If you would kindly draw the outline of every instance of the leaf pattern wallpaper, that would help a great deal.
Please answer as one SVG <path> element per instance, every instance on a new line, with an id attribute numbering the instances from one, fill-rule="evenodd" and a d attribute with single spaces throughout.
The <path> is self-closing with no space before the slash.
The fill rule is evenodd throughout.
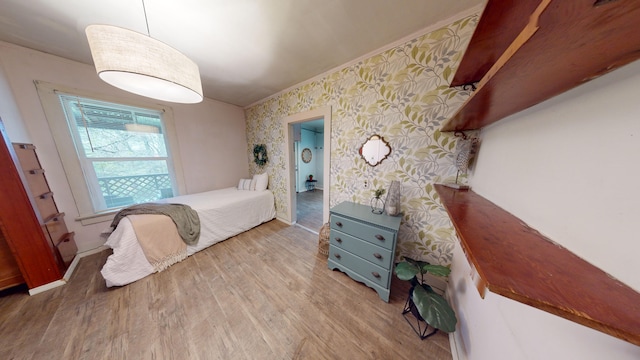
<path id="1" fill-rule="evenodd" d="M 450 265 L 455 241 L 455 232 L 433 186 L 434 182 L 455 181 L 456 173 L 453 156 L 457 138 L 451 133 L 439 132 L 440 125 L 458 109 L 471 93 L 466 90 L 448 87 L 478 20 L 478 15 L 473 15 L 399 45 L 388 50 L 270 98 L 245 110 L 248 144 L 266 144 L 270 161 L 263 169 L 253 163 L 252 149 L 247 149 L 251 173 L 269 172 L 269 188 L 275 193 L 278 216 L 286 217 L 285 128 L 281 123 L 285 117 L 324 106 L 332 107 L 330 174 L 330 207 L 345 200 L 368 205 L 375 189 L 381 187 L 387 189 L 393 180 L 401 182 L 401 199 L 402 223 L 398 239 L 396 256 L 408 256 L 443 265 Z M 358 149 L 371 134 L 379 134 L 389 142 L 392 149 L 390 156 L 375 168 L 370 166 L 358 155 Z M 371 184 L 369 189 L 364 189 L 362 185 L 365 179 Z"/>

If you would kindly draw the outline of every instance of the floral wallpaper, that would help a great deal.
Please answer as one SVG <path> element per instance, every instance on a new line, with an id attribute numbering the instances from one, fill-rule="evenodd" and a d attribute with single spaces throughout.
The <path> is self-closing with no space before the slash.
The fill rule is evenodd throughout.
<path id="1" fill-rule="evenodd" d="M 403 218 L 398 240 L 397 256 L 407 256 L 445 265 L 450 264 L 455 241 L 455 232 L 433 186 L 434 182 L 455 181 L 456 173 L 453 154 L 457 138 L 451 133 L 439 132 L 440 125 L 471 95 L 467 90 L 448 87 L 479 18 L 474 14 L 376 55 L 266 100 L 245 110 L 251 169 L 253 173 L 268 171 L 270 179 L 269 187 L 275 193 L 278 216 L 286 217 L 285 129 L 281 120 L 290 115 L 328 105 L 332 108 L 330 175 L 330 207 L 345 200 L 368 205 L 377 187 L 388 188 L 393 179 L 401 182 L 401 207 Z M 392 149 L 390 156 L 376 167 L 369 166 L 358 154 L 359 148 L 371 134 L 379 134 L 389 142 Z M 270 161 L 263 169 L 252 162 L 252 144 L 266 144 Z M 371 183 L 370 188 L 365 190 L 362 185 L 365 179 Z"/>

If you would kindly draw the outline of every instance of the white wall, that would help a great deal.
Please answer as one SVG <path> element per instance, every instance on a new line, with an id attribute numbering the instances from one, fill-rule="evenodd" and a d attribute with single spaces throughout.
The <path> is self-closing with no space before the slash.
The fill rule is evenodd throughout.
<path id="1" fill-rule="evenodd" d="M 28 138 L 28 134 L 21 117 L 19 110 L 16 105 L 15 100 L 8 83 L 2 63 L 0 61 L 0 117 L 3 121 L 5 127 L 8 134 L 12 134 L 14 139 L 24 139 Z M 15 140 L 15 142 L 21 142 L 23 141 Z"/>
<path id="2" fill-rule="evenodd" d="M 98 234 L 107 227 L 108 222 L 85 226 L 73 220 L 79 215 L 71 192 L 34 84 L 34 79 L 99 94 L 129 102 L 133 101 L 142 104 L 159 102 L 124 92 L 101 81 L 92 66 L 35 51 L 4 42 L 0 42 L 0 95 L 0 113 L 12 142 L 28 142 L 34 144 L 60 211 L 65 212 L 67 225 L 70 230 L 76 232 L 75 238 L 80 252 L 103 245 L 104 241 Z M 205 98 L 204 102 L 193 105 L 163 103 L 173 109 L 176 128 L 187 193 L 191 193 L 237 185 L 238 178 L 247 177 L 249 173 L 247 153 L 246 126 L 243 108 Z"/>
<path id="3" fill-rule="evenodd" d="M 635 289 L 640 291 L 640 260 L 640 242 L 636 224 L 640 217 L 639 196 L 634 186 L 640 176 L 640 108 L 640 62 L 636 62 L 481 130 L 482 141 L 471 183 L 474 191 L 500 206 L 561 245 Z M 453 260 L 450 292 L 461 320 L 461 329 L 456 335 L 460 340 L 462 359 L 640 359 L 640 347 L 491 293 L 482 301 L 468 276 L 470 270 L 459 245 Z"/>

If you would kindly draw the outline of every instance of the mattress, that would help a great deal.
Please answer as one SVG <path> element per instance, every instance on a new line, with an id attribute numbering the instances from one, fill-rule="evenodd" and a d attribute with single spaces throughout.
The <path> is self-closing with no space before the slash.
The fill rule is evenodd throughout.
<path id="1" fill-rule="evenodd" d="M 186 204 L 192 207 L 199 215 L 201 226 L 200 238 L 197 244 L 186 248 L 189 256 L 210 246 L 275 218 L 274 196 L 270 190 L 256 191 L 238 190 L 235 187 L 164 199 L 157 202 Z M 105 245 L 113 249 L 113 254 L 109 256 L 101 271 L 108 287 L 125 285 L 152 274 L 154 270 L 152 266 L 147 260 L 138 242 L 130 221 L 125 217 L 120 222 L 117 227 L 109 236 Z"/>

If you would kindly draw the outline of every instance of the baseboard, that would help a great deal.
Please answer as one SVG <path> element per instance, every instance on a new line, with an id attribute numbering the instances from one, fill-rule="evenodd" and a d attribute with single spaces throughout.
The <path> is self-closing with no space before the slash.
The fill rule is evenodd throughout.
<path id="1" fill-rule="evenodd" d="M 291 226 L 292 224 L 293 226 L 293 223 L 285 219 L 280 217 L 276 217 L 276 221 L 277 220 Z"/>
<path id="2" fill-rule="evenodd" d="M 59 280 L 36 287 L 32 289 L 29 289 L 29 295 L 33 296 L 34 295 L 50 290 L 57 287 L 65 285 L 67 282 L 64 278 L 60 280 Z"/>
<path id="3" fill-rule="evenodd" d="M 454 360 L 466 360 L 466 358 L 463 354 L 462 350 L 459 345 L 461 343 L 461 339 L 459 338 L 458 331 L 451 333 L 449 333 L 449 339 L 450 347 L 452 358 Z"/>
<path id="4" fill-rule="evenodd" d="M 67 269 L 63 277 L 63 279 L 65 282 L 69 281 L 70 278 L 73 273 L 79 262 L 80 257 L 79 254 L 76 254 L 76 255 Z"/>
<path id="5" fill-rule="evenodd" d="M 453 284 L 447 281 L 447 285 L 445 294 L 445 298 L 454 309 L 458 318 L 458 322 L 457 329 L 453 333 L 449 333 L 449 339 L 451 355 L 453 360 L 467 360 L 466 353 L 463 348 L 464 342 L 461 336 L 461 331 L 460 314 L 456 311 L 458 310 L 456 299 L 452 298 L 451 293 L 455 298 L 455 293 L 453 287 L 452 289 Z"/>
<path id="6" fill-rule="evenodd" d="M 103 245 L 96 248 L 79 253 L 75 256 L 65 273 L 62 279 L 36 287 L 32 289 L 29 289 L 29 294 L 32 295 L 38 294 L 55 288 L 61 286 L 65 285 L 69 280 L 74 271 L 78 264 L 81 258 L 95 254 L 103 251 L 110 248 Z"/>
<path id="7" fill-rule="evenodd" d="M 99 253 L 105 250 L 110 249 L 110 247 L 103 245 L 96 248 L 84 251 L 85 252 L 81 252 L 76 255 L 76 258 L 81 258 L 92 255 L 98 253 Z"/>

